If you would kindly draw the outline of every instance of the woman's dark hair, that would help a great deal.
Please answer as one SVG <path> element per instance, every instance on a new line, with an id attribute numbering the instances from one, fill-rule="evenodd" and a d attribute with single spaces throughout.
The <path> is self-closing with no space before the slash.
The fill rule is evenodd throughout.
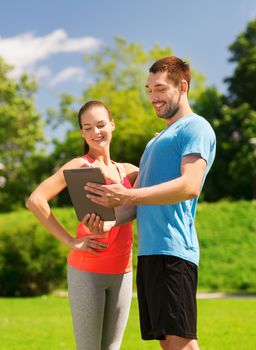
<path id="1" fill-rule="evenodd" d="M 110 121 L 112 121 L 112 116 L 110 111 L 105 104 L 99 101 L 91 100 L 93 101 L 89 101 L 83 105 L 80 109 L 78 113 L 78 121 L 80 128 L 81 129 L 82 129 L 82 125 L 81 120 L 83 114 L 94 107 L 103 107 L 107 111 Z M 89 147 L 85 140 L 84 141 L 84 154 L 88 153 L 89 149 Z"/>

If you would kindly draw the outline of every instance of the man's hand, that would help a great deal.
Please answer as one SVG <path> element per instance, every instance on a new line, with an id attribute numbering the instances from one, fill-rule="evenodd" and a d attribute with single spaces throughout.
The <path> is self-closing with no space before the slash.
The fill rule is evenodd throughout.
<path id="1" fill-rule="evenodd" d="M 90 232 L 97 233 L 103 233 L 108 231 L 115 226 L 116 222 L 117 221 L 104 221 L 100 219 L 100 216 L 98 216 L 94 213 L 85 215 L 82 221 L 84 225 L 88 228 Z"/>
<path id="2" fill-rule="evenodd" d="M 94 183 L 86 183 L 88 184 L 84 187 L 87 191 L 93 193 L 86 196 L 94 202 L 105 207 L 112 208 L 122 205 L 132 205 L 133 189 L 128 189 L 120 184 L 102 185 Z"/>

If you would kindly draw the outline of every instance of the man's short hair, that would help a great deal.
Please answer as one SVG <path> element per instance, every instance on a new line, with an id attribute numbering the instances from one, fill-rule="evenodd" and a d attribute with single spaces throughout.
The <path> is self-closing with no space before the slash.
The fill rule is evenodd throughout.
<path id="1" fill-rule="evenodd" d="M 158 60 L 150 67 L 149 72 L 154 73 L 167 71 L 169 80 L 173 81 L 175 85 L 178 85 L 181 80 L 186 80 L 188 84 L 188 89 L 189 91 L 191 77 L 190 68 L 189 64 L 177 57 L 173 56 L 169 56 Z"/>

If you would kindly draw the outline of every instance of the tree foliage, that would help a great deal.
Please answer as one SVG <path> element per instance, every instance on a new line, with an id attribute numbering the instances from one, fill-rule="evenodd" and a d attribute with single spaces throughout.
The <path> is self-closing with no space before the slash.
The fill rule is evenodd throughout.
<path id="1" fill-rule="evenodd" d="M 256 83 L 256 19 L 248 22 L 244 31 L 239 34 L 233 43 L 229 47 L 231 54 L 229 61 L 233 63 L 235 67 L 233 75 L 225 79 L 228 84 L 228 92 L 227 101 L 229 108 L 224 109 L 230 120 L 231 131 L 235 139 L 233 139 L 233 152 L 232 159 L 229 163 L 230 170 L 232 177 L 232 184 L 230 187 L 230 192 L 233 197 L 252 198 L 256 198 L 256 101 L 255 97 Z"/>
<path id="2" fill-rule="evenodd" d="M 37 145 L 44 140 L 41 118 L 35 107 L 34 98 L 36 83 L 25 75 L 16 81 L 7 76 L 12 68 L 0 60 L 0 163 L 6 167 L 0 170 L 0 175 L 6 178 L 5 187 L 0 190 L 0 210 L 9 210 L 24 203 L 24 199 L 34 186 L 68 160 L 83 153 L 83 142 L 80 135 L 77 119 L 77 113 L 80 106 L 89 100 L 95 99 L 106 103 L 110 109 L 116 124 L 111 147 L 112 159 L 138 164 L 146 144 L 155 134 L 165 127 L 165 123 L 155 115 L 145 90 L 145 85 L 149 68 L 154 61 L 165 56 L 172 55 L 172 49 L 168 47 L 161 48 L 157 44 L 147 50 L 140 43 L 128 43 L 124 38 L 116 37 L 113 46 L 103 46 L 97 53 L 85 55 L 85 64 L 90 81 L 81 96 L 73 96 L 68 93 L 62 95 L 58 111 L 50 111 L 48 122 L 54 127 L 60 123 L 68 122 L 70 126 L 64 142 L 54 139 L 55 150 L 46 158 L 44 152 L 37 152 Z M 221 198 L 256 198 L 256 101 L 254 97 L 256 88 L 256 19 L 249 22 L 246 28 L 229 47 L 231 55 L 230 62 L 234 64 L 234 73 L 224 80 L 228 83 L 228 93 L 224 96 L 213 86 L 205 88 L 205 78 L 192 68 L 192 82 L 189 97 L 195 111 L 210 121 L 217 135 L 217 151 L 215 163 L 208 176 L 204 188 L 203 197 L 207 200 L 215 201 Z M 54 203 L 67 204 L 66 193 Z"/>
<path id="3" fill-rule="evenodd" d="M 229 96 L 230 101 L 233 105 L 238 106 L 243 103 L 247 103 L 254 110 L 256 110 L 255 88 L 256 82 L 256 19 L 249 22 L 245 30 L 239 34 L 235 40 L 229 47 L 231 54 L 229 61 L 235 64 L 235 68 L 234 72 L 232 76 L 225 79 L 228 84 Z"/>
<path id="4" fill-rule="evenodd" d="M 24 167 L 27 161 L 36 150 L 36 146 L 38 142 L 43 140 L 42 124 L 40 120 L 40 116 L 36 110 L 33 96 L 36 90 L 36 83 L 29 79 L 27 75 L 23 75 L 18 81 L 11 79 L 8 75 L 12 68 L 9 66 L 0 58 L 0 162 L 4 165 L 4 169 L 0 173 L 6 180 L 5 186 L 1 189 L 0 196 L 0 205 L 1 209 L 9 209 L 16 205 L 21 203 L 21 197 L 23 203 L 24 193 L 26 193 L 27 183 L 30 183 L 30 175 Z"/>
<path id="5" fill-rule="evenodd" d="M 83 93 L 81 98 L 75 98 L 67 94 L 63 95 L 60 104 L 60 109 L 58 113 L 59 120 L 68 120 L 76 130 L 78 128 L 76 115 L 78 110 L 74 110 L 74 103 L 80 102 L 80 105 L 89 100 L 99 100 L 105 103 L 110 109 L 116 124 L 116 129 L 113 136 L 111 150 L 112 158 L 121 161 L 130 162 L 138 165 L 141 156 L 146 144 L 154 135 L 165 127 L 165 123 L 156 117 L 148 98 L 145 90 L 145 86 L 149 67 L 158 59 L 172 54 L 172 49 L 169 47 L 162 48 L 155 44 L 150 50 L 145 50 L 142 45 L 135 43 L 128 43 L 124 38 L 116 37 L 114 47 L 104 46 L 99 52 L 85 56 L 85 63 L 92 75 L 92 81 Z M 199 94 L 204 88 L 204 77 L 198 72 L 194 72 L 195 76 L 190 94 L 192 99 L 196 99 Z M 66 143 L 69 143 L 70 133 L 67 137 Z M 81 150 L 80 145 L 77 151 L 79 155 Z"/>
<path id="6" fill-rule="evenodd" d="M 228 197 L 233 199 L 244 198 L 249 199 L 256 198 L 256 104 L 255 100 L 256 80 L 256 20 L 249 22 L 245 30 L 239 34 L 229 48 L 231 55 L 230 61 L 234 64 L 234 72 L 232 76 L 225 79 L 228 85 L 228 92 L 226 96 L 220 94 L 215 87 L 210 87 L 201 93 L 195 104 L 195 110 L 200 114 L 206 116 L 213 126 L 215 130 L 217 138 L 217 150 L 214 166 L 208 176 L 204 192 L 206 198 L 210 200 L 215 200 Z"/>
<path id="7" fill-rule="evenodd" d="M 249 199 L 255 196 L 256 163 L 255 154 L 256 149 L 252 143 L 253 137 L 256 133 L 256 111 L 252 110 L 249 105 L 245 103 L 236 108 L 228 105 L 225 97 L 218 92 L 215 87 L 210 87 L 205 90 L 199 98 L 194 108 L 196 112 L 206 117 L 212 125 L 215 131 L 217 140 L 216 156 L 213 168 L 208 175 L 204 189 L 204 196 L 207 200 L 214 201 L 223 198 L 232 198 L 234 199 L 245 198 Z"/>

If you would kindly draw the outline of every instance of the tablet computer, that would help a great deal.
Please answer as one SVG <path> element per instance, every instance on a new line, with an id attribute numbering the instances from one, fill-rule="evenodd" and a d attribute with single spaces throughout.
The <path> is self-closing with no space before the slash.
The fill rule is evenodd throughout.
<path id="1" fill-rule="evenodd" d="M 93 202 L 88 198 L 86 196 L 87 192 L 84 188 L 87 182 L 92 182 L 101 184 L 105 184 L 105 180 L 100 169 L 91 167 L 92 168 L 87 168 L 69 169 L 63 170 L 64 177 L 66 181 L 70 197 L 78 219 L 81 221 L 86 214 L 91 213 L 95 213 L 100 216 L 102 220 L 107 221 L 112 221 L 116 219 L 114 209 L 104 207 Z"/>

